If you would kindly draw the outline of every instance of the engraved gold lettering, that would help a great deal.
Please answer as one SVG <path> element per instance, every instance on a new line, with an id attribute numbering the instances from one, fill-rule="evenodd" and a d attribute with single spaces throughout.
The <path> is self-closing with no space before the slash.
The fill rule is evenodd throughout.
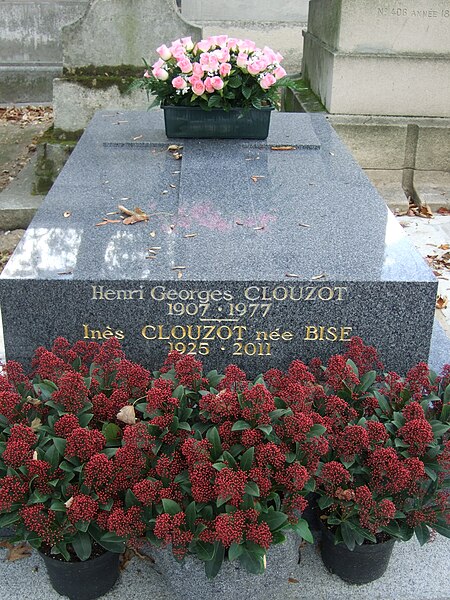
<path id="1" fill-rule="evenodd" d="M 319 336 L 318 332 L 317 327 L 313 326 L 306 326 L 305 330 L 305 336 L 304 340 L 308 341 L 313 340 L 317 340 Z"/>
<path id="2" fill-rule="evenodd" d="M 244 295 L 247 300 L 254 301 L 258 300 L 260 297 L 260 289 L 256 286 L 252 286 L 250 287 L 245 289 L 244 294 Z"/>
<path id="3" fill-rule="evenodd" d="M 341 327 L 341 330 L 340 341 L 347 341 L 350 339 L 352 332 L 353 327 Z"/>
<path id="4" fill-rule="evenodd" d="M 309 325 L 305 327 L 305 334 L 304 341 L 329 341 L 333 342 L 340 341 L 349 341 L 352 334 L 352 327 L 320 326 L 315 326 Z"/>
<path id="5" fill-rule="evenodd" d="M 232 329 L 228 326 L 220 326 L 217 330 L 217 337 L 222 340 L 227 340 L 231 338 L 233 334 Z"/>
<path id="6" fill-rule="evenodd" d="M 141 331 L 141 334 L 145 339 L 149 340 L 153 340 L 157 339 L 156 333 L 156 329 L 154 326 L 148 325 L 143 327 Z M 151 333 L 152 331 L 152 335 L 148 335 Z"/>
<path id="7" fill-rule="evenodd" d="M 189 339 L 194 340 L 200 340 L 201 338 L 201 327 L 198 325 L 188 325 L 187 328 L 187 334 Z M 194 328 L 196 328 L 196 333 L 194 336 L 193 329 Z"/>
<path id="8" fill-rule="evenodd" d="M 164 331 L 163 329 L 163 325 L 159 325 L 158 328 L 158 339 L 161 340 L 169 340 L 170 338 L 170 336 L 165 336 L 163 335 Z"/>
<path id="9" fill-rule="evenodd" d="M 292 332 L 287 331 L 282 333 L 281 337 L 283 341 L 292 341 L 292 340 L 294 336 Z"/>
<path id="10" fill-rule="evenodd" d="M 246 326 L 242 326 L 238 325 L 233 327 L 233 331 L 237 331 L 237 335 L 236 338 L 238 341 L 242 341 L 243 337 L 243 332 L 245 332 L 247 331 L 247 327 Z"/>
<path id="11" fill-rule="evenodd" d="M 279 287 L 274 288 L 272 295 L 275 300 L 279 301 L 283 301 L 287 299 L 288 295 L 288 291 L 286 287 L 282 286 L 277 286 Z M 281 296 L 280 298 L 279 289 L 281 292 Z"/>
<path id="12" fill-rule="evenodd" d="M 186 331 L 185 327 L 181 326 L 173 326 L 171 330 L 171 336 L 173 339 L 180 340 L 184 339 L 186 336 Z"/>
<path id="13" fill-rule="evenodd" d="M 152 299 L 157 301 L 161 301 L 164 300 L 164 295 L 165 287 L 163 286 L 157 286 L 153 288 L 152 287 L 150 295 Z"/>

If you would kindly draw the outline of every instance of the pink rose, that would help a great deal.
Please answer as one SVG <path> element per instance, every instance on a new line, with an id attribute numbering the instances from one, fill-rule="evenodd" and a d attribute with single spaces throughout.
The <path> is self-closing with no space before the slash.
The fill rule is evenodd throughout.
<path id="1" fill-rule="evenodd" d="M 180 76 L 178 76 L 172 80 L 172 85 L 175 89 L 180 90 L 184 89 L 187 85 L 186 81 Z"/>
<path id="2" fill-rule="evenodd" d="M 211 78 L 211 83 L 212 87 L 216 90 L 220 90 L 224 87 L 224 83 L 222 79 L 220 77 L 216 76 Z"/>
<path id="3" fill-rule="evenodd" d="M 223 77 L 225 77 L 229 75 L 232 67 L 230 63 L 226 63 L 226 62 L 221 64 L 219 70 L 219 74 Z"/>
<path id="4" fill-rule="evenodd" d="M 266 55 L 270 62 L 269 64 L 277 61 L 277 54 L 269 47 L 265 46 L 263 50 L 264 54 Z"/>
<path id="5" fill-rule="evenodd" d="M 152 66 L 153 69 L 161 68 L 162 67 L 166 64 L 165 61 L 160 58 Z"/>
<path id="6" fill-rule="evenodd" d="M 260 82 L 259 83 L 262 89 L 266 90 L 276 83 L 276 79 L 272 74 L 268 73 L 260 80 Z"/>
<path id="7" fill-rule="evenodd" d="M 198 77 L 203 77 L 204 71 L 200 63 L 195 62 L 193 65 L 193 74 Z"/>
<path id="8" fill-rule="evenodd" d="M 243 68 L 247 66 L 248 56 L 248 54 L 243 52 L 240 52 L 237 57 L 236 63 L 238 67 Z"/>
<path id="9" fill-rule="evenodd" d="M 213 85 L 212 87 L 211 79 L 212 79 L 211 77 L 207 77 L 204 82 L 205 86 L 206 92 L 211 93 L 212 93 L 215 91 Z"/>
<path id="10" fill-rule="evenodd" d="M 184 37 L 186 38 L 181 38 L 181 42 L 184 47 L 189 51 L 192 50 L 194 45 L 191 37 Z"/>
<path id="11" fill-rule="evenodd" d="M 201 40 L 201 41 L 197 43 L 197 47 L 203 52 L 208 52 L 208 51 L 211 47 L 211 42 L 208 40 Z"/>
<path id="12" fill-rule="evenodd" d="M 164 61 L 165 59 L 165 61 L 171 58 L 172 54 L 170 50 L 167 46 L 163 44 L 156 50 L 157 52 Z"/>
<path id="13" fill-rule="evenodd" d="M 205 93 L 205 85 L 201 80 L 197 80 L 192 86 L 192 90 L 195 95 L 200 96 Z"/>
<path id="14" fill-rule="evenodd" d="M 161 68 L 156 68 L 152 70 L 152 73 L 155 78 L 162 81 L 166 81 L 167 80 L 169 76 L 167 71 Z"/>
<path id="15" fill-rule="evenodd" d="M 261 72 L 264 68 L 263 64 L 258 60 L 257 60 L 248 64 L 247 68 L 248 72 L 252 75 L 256 75 Z"/>
<path id="16" fill-rule="evenodd" d="M 287 73 L 286 72 L 284 68 L 280 66 L 278 66 L 273 72 L 273 73 L 277 80 L 278 80 L 286 76 Z"/>
<path id="17" fill-rule="evenodd" d="M 256 45 L 253 41 L 246 39 L 239 43 L 239 48 L 240 46 L 241 51 L 252 52 L 256 50 Z"/>
<path id="18" fill-rule="evenodd" d="M 227 48 L 231 49 L 235 49 L 238 43 L 238 42 L 237 38 L 228 38 L 227 43 Z"/>
<path id="19" fill-rule="evenodd" d="M 184 47 L 180 44 L 178 45 L 172 45 L 170 49 L 172 53 L 173 57 L 179 60 L 186 57 L 186 52 Z"/>
<path id="20" fill-rule="evenodd" d="M 216 44 L 222 47 L 226 45 L 228 40 L 228 36 L 226 35 L 218 35 L 220 36 L 215 36 L 215 38 Z"/>
<path id="21" fill-rule="evenodd" d="M 226 62 L 230 59 L 230 55 L 229 50 L 225 48 L 216 50 L 213 53 L 214 56 L 216 56 L 220 63 Z"/>
<path id="22" fill-rule="evenodd" d="M 185 58 L 185 57 L 178 60 L 177 65 L 181 70 L 184 73 L 188 73 L 192 72 L 192 65 L 188 58 Z"/>

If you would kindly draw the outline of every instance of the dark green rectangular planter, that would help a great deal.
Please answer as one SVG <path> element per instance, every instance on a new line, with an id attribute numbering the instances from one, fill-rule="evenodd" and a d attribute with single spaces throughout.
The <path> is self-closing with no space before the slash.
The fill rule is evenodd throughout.
<path id="1" fill-rule="evenodd" d="M 213 109 L 207 112 L 200 107 L 168 106 L 163 105 L 166 135 L 170 138 L 247 139 L 266 139 L 268 135 L 272 107 L 265 107 L 261 109 L 248 109 L 234 108 L 227 111 L 220 109 Z"/>

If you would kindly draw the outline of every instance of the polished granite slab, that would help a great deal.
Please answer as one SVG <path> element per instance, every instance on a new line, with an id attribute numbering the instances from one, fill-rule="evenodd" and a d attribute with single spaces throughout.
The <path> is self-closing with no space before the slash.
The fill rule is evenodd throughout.
<path id="1" fill-rule="evenodd" d="M 220 369 L 233 361 L 254 374 L 274 366 L 285 368 L 293 358 L 326 357 L 343 349 L 343 342 L 355 334 L 379 348 L 388 369 L 401 371 L 428 357 L 437 284 L 432 273 L 409 241 L 368 179 L 323 116 L 293 113 L 274 113 L 268 140 L 166 140 L 160 111 L 118 113 L 104 110 L 95 116 L 57 180 L 0 279 L 0 293 L 7 357 L 27 361 L 32 347 L 48 343 L 59 334 L 74 340 L 119 337 L 132 358 L 157 367 L 169 348 L 197 355 L 209 366 Z M 99 225 L 106 218 L 117 222 L 117 205 L 144 210 L 150 220 L 126 226 L 122 222 Z M 168 145 L 183 146 L 178 161 Z"/>

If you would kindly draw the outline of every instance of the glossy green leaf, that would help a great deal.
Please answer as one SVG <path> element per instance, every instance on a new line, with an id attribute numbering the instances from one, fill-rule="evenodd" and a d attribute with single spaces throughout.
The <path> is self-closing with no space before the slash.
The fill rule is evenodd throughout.
<path id="1" fill-rule="evenodd" d="M 225 551 L 223 545 L 219 542 L 215 542 L 214 547 L 214 554 L 212 560 L 205 562 L 205 572 L 208 579 L 213 579 L 218 573 L 222 565 L 224 557 Z"/>
<path id="2" fill-rule="evenodd" d="M 162 501 L 164 512 L 170 514 L 170 515 L 174 515 L 180 512 L 181 512 L 181 508 L 179 504 L 176 502 L 172 500 L 167 498 L 163 498 Z"/>
<path id="3" fill-rule="evenodd" d="M 92 545 L 90 536 L 86 533 L 78 533 L 72 541 L 72 545 L 78 557 L 81 561 L 85 561 L 90 557 L 92 549 Z"/>

